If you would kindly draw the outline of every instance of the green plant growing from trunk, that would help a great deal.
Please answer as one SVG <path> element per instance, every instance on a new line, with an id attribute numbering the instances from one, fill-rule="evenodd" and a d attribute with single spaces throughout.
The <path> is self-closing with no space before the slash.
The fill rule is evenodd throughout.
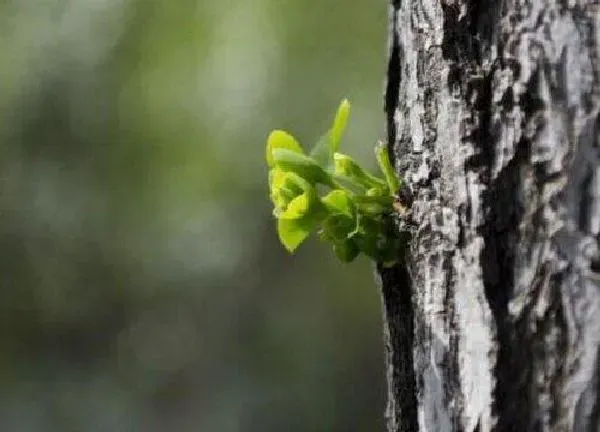
<path id="1" fill-rule="evenodd" d="M 269 169 L 269 181 L 270 197 L 273 204 L 279 238 L 286 249 L 292 252 L 315 230 L 321 239 L 331 242 L 335 254 L 342 262 L 350 262 L 362 252 L 378 262 L 390 265 L 398 260 L 404 240 L 389 230 L 387 222 L 394 209 L 395 197 L 402 183 L 391 164 L 387 150 L 381 143 L 376 146 L 375 153 L 378 164 L 383 174 L 381 179 L 361 167 L 350 156 L 337 152 L 349 116 L 350 104 L 347 100 L 342 100 L 330 130 L 320 138 L 307 155 L 293 135 L 281 130 L 274 130 L 267 139 L 266 158 Z"/>

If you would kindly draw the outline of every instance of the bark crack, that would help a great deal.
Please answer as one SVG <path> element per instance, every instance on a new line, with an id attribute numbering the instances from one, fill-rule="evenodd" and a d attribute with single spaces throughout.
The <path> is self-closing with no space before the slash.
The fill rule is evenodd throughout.
<path id="1" fill-rule="evenodd" d="M 412 283 L 404 261 L 392 268 L 388 268 L 378 265 L 377 271 L 381 279 L 381 286 L 383 306 L 384 332 L 388 388 L 388 405 L 386 413 L 388 431 L 418 432 L 418 421 L 415 375 L 413 352 L 414 330 L 414 315 Z M 398 37 L 397 27 L 399 0 L 392 0 L 390 7 L 390 15 L 387 78 L 384 97 L 384 106 L 387 122 L 387 145 L 391 158 L 395 163 L 395 156 L 392 150 L 397 139 L 397 131 L 395 113 L 398 108 L 401 79 L 401 64 L 402 50 Z"/>
<path id="2" fill-rule="evenodd" d="M 418 432 L 416 390 L 413 355 L 414 325 L 414 313 L 412 301 L 412 291 L 411 280 L 405 265 L 400 264 L 390 268 L 378 267 L 378 272 L 381 278 L 381 283 L 384 311 L 384 339 L 386 347 L 386 360 L 388 371 L 389 398 L 386 414 L 389 431 Z"/>

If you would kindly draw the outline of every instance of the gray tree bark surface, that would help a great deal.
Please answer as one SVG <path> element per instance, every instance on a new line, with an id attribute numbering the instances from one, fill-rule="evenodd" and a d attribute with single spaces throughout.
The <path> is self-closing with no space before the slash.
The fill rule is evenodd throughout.
<path id="1" fill-rule="evenodd" d="M 389 392 L 387 415 L 388 431 L 600 431 L 600 164 L 600 7 L 597 2 L 578 0 L 393 0 L 390 5 L 388 74 L 385 97 L 389 145 L 398 170 L 412 190 L 413 200 L 410 217 L 398 217 L 396 229 L 409 229 L 412 235 L 405 265 L 381 269 Z"/>

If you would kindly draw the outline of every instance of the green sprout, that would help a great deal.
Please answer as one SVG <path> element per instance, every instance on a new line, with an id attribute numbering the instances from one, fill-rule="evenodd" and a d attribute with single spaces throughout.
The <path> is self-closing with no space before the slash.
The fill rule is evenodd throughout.
<path id="1" fill-rule="evenodd" d="M 277 231 L 282 244 L 289 252 L 293 252 L 314 230 L 320 238 L 330 242 L 337 257 L 344 262 L 350 262 L 361 252 L 377 261 L 389 265 L 397 261 L 402 243 L 401 238 L 390 230 L 388 223 L 401 182 L 391 164 L 386 148 L 380 143 L 375 150 L 377 162 L 383 174 L 383 178 L 378 177 L 361 168 L 350 156 L 337 152 L 349 116 L 350 102 L 343 100 L 338 109 L 331 128 L 314 146 L 308 155 L 293 136 L 282 130 L 274 130 L 267 139 L 266 158 L 269 169 L 269 181 L 270 197 L 274 207 L 273 213 L 277 220 Z"/>

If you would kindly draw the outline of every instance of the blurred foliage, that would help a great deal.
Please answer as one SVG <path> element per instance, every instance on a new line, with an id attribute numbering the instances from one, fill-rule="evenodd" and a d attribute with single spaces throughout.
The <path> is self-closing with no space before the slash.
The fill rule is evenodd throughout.
<path id="1" fill-rule="evenodd" d="M 150 0 L 5 0 L 0 3 L 0 271 L 0 431 L 381 431 L 384 396 L 378 295 L 367 260 L 346 266 L 338 263 L 325 245 L 309 241 L 292 259 L 278 243 L 267 193 L 264 144 L 268 131 L 282 127 L 309 143 L 329 124 L 332 106 L 347 95 L 353 102 L 352 118 L 344 147 L 371 164 L 373 143 L 382 135 L 381 87 L 384 68 L 386 4 L 364 0 L 350 3 L 333 0 L 176 1 Z"/>

